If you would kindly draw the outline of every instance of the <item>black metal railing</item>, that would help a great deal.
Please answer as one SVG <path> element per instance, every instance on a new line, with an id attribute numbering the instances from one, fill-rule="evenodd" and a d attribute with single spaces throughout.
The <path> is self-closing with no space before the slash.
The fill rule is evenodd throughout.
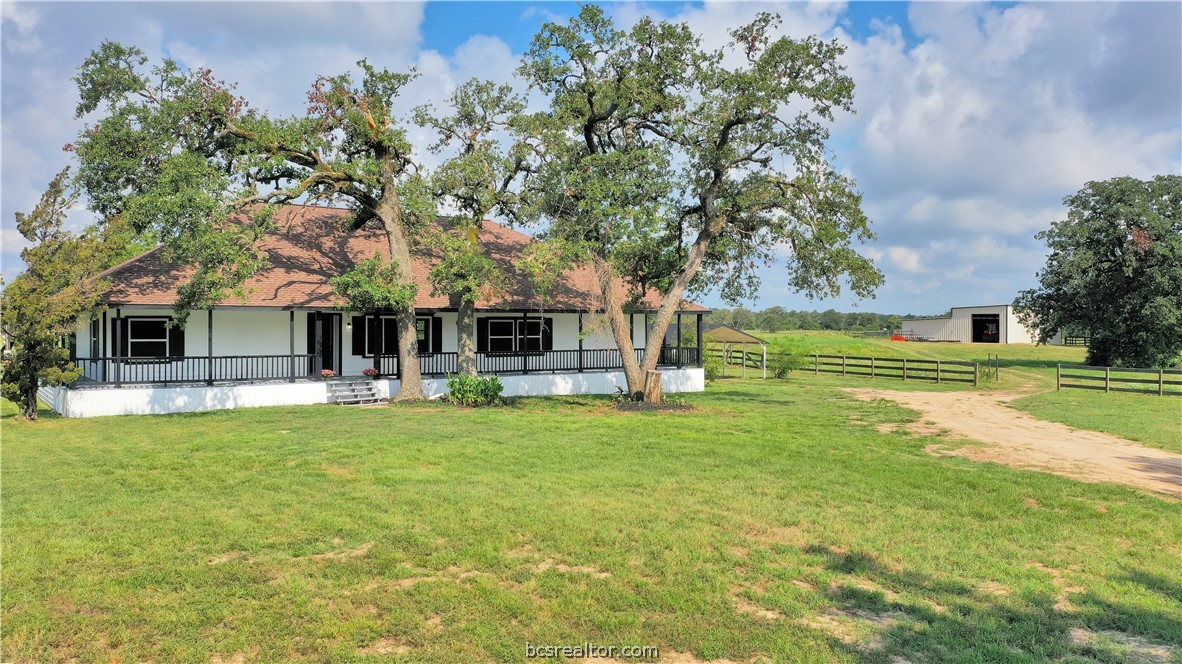
<path id="1" fill-rule="evenodd" d="M 273 355 L 197 356 L 175 357 L 113 357 L 79 358 L 74 360 L 83 373 L 75 386 L 80 387 L 97 384 L 190 384 L 222 382 L 241 382 L 303 379 L 320 377 L 316 369 L 316 356 L 310 354 Z"/>
<path id="2" fill-rule="evenodd" d="M 492 352 L 476 352 L 477 372 L 482 374 L 545 373 L 618 370 L 623 367 L 621 352 L 617 349 L 560 350 L 498 353 Z M 421 373 L 425 376 L 440 376 L 457 372 L 457 353 L 451 352 L 420 354 Z M 659 366 L 699 367 L 700 354 L 698 347 L 662 347 L 660 351 Z M 381 375 L 399 376 L 397 355 L 380 355 L 376 365 Z M 644 360 L 645 349 L 636 349 L 638 362 Z"/>
<path id="3" fill-rule="evenodd" d="M 126 358 L 120 357 L 78 358 L 74 361 L 83 370 L 77 386 L 157 384 L 156 385 L 320 379 L 320 358 L 313 354 L 283 355 L 253 355 Z M 477 371 L 482 374 L 544 373 L 617 370 L 624 366 L 618 349 L 585 349 L 498 353 L 480 352 L 476 354 Z M 421 373 L 425 376 L 441 376 L 457 372 L 457 352 L 420 354 Z M 668 367 L 699 367 L 699 350 L 695 347 L 662 347 L 658 365 Z M 400 376 L 397 355 L 381 355 L 368 361 L 383 376 Z M 636 349 L 637 359 L 643 362 L 645 349 Z"/>

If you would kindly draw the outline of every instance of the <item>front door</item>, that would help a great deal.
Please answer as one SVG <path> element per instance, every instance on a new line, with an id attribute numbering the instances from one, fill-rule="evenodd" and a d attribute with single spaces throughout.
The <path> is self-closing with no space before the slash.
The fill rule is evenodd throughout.
<path id="1" fill-rule="evenodd" d="M 320 356 L 320 369 L 331 370 L 340 375 L 340 328 L 343 314 L 324 312 L 308 312 L 308 322 L 307 353 Z M 319 338 L 319 346 L 316 345 Z"/>

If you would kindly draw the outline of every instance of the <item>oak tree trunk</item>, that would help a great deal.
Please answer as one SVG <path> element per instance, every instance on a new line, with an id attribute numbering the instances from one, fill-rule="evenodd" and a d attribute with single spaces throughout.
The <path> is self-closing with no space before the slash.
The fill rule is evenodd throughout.
<path id="1" fill-rule="evenodd" d="M 394 310 L 397 327 L 400 382 L 400 390 L 393 400 L 400 401 L 424 399 L 419 356 L 414 300 Z M 391 176 L 390 183 L 384 189 L 377 215 L 381 222 L 387 238 L 391 258 L 401 282 L 413 284 L 412 259 L 409 245 L 399 206 L 397 193 Z"/>
<path id="2" fill-rule="evenodd" d="M 592 259 L 604 304 L 605 311 L 617 346 L 619 350 L 627 384 L 628 393 L 632 399 L 640 399 L 644 392 L 644 376 L 631 339 L 632 332 L 628 318 L 624 313 L 616 286 L 617 281 L 614 268 L 604 259 L 595 255 Z"/>
<path id="3" fill-rule="evenodd" d="M 655 371 L 660 355 L 660 346 L 676 313 L 680 307 L 685 292 L 700 268 L 711 242 L 721 234 L 726 222 L 725 217 L 715 216 L 703 227 L 687 255 L 685 262 L 670 288 L 663 296 L 663 301 L 646 336 L 648 343 L 643 362 L 637 362 L 631 340 L 631 331 L 615 289 L 615 275 L 609 263 L 598 257 L 593 259 L 600 288 L 617 347 L 621 349 L 629 393 L 635 398 L 643 397 L 645 389 L 644 378 L 647 372 Z"/>
<path id="4" fill-rule="evenodd" d="M 457 373 L 476 377 L 477 371 L 475 341 L 474 337 L 475 323 L 475 302 L 465 298 L 461 298 L 457 318 Z"/>
<path id="5" fill-rule="evenodd" d="M 38 382 L 34 379 L 32 383 L 26 389 L 24 409 L 24 415 L 27 420 L 34 421 L 38 419 Z"/>

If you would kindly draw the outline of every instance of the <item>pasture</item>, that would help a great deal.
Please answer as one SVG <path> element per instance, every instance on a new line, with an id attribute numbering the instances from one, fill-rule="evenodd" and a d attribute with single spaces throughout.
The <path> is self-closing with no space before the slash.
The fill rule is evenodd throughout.
<path id="1" fill-rule="evenodd" d="M 1178 661 L 1182 626 L 1182 504 L 1122 485 L 1090 483 L 925 451 L 933 444 L 957 446 L 937 433 L 916 436 L 900 427 L 920 416 L 887 400 L 858 401 L 842 387 L 904 388 L 902 382 L 801 374 L 786 380 L 723 380 L 686 399 L 696 410 L 670 413 L 619 413 L 607 397 L 524 399 L 509 407 L 475 410 L 423 405 L 357 410 L 329 406 L 274 408 L 158 417 L 16 421 L 7 403 L 3 425 L 4 661 L 525 661 L 525 644 L 651 645 L 683 661 L 1042 662 Z M 1042 381 L 1044 356 L 1015 358 L 1027 381 Z M 1160 419 L 1144 436 L 1169 435 L 1168 411 L 1139 418 Z M 914 345 L 880 343 L 884 350 L 919 352 Z M 907 390 L 971 389 L 907 384 Z M 1109 428 L 1132 427 L 1114 413 Z M 1075 408 L 1051 404 L 1065 420 Z"/>

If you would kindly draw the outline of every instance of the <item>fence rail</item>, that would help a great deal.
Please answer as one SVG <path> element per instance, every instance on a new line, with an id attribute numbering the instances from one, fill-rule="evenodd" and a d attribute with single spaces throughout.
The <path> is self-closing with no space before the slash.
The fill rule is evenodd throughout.
<path id="1" fill-rule="evenodd" d="M 979 380 L 979 366 L 977 362 L 950 360 L 938 360 L 814 354 L 814 374 L 827 373 L 845 376 L 851 375 L 875 378 L 895 378 L 903 380 L 928 380 L 936 383 L 955 382 L 977 385 Z"/>
<path id="2" fill-rule="evenodd" d="M 1128 392 L 1144 394 L 1155 394 L 1159 396 L 1182 396 L 1182 369 L 1127 368 L 1123 367 L 1107 367 L 1086 365 L 1058 364 L 1056 373 L 1057 391 L 1065 388 L 1074 389 L 1101 390 L 1105 392 Z"/>
<path id="3" fill-rule="evenodd" d="M 1087 336 L 1063 336 L 1063 342 L 1065 346 L 1087 346 L 1090 344 L 1091 338 Z"/>

